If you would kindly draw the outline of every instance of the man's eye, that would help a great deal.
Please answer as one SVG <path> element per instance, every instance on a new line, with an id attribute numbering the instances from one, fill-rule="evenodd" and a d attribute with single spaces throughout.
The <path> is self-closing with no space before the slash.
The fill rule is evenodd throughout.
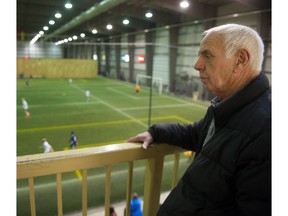
<path id="1" fill-rule="evenodd" d="M 205 54 L 205 57 L 206 61 L 212 62 L 215 57 L 214 55 L 210 54 Z"/>
<path id="2" fill-rule="evenodd" d="M 205 58 L 208 60 L 209 60 L 213 57 L 212 56 L 208 54 L 204 56 L 206 57 Z"/>

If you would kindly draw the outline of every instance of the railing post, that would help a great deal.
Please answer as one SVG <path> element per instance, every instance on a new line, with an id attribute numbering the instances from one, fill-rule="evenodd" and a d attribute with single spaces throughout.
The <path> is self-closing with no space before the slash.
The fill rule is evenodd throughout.
<path id="1" fill-rule="evenodd" d="M 143 216 L 155 216 L 159 208 L 161 186 L 163 167 L 164 156 L 160 155 L 162 156 L 160 156 L 156 158 L 151 158 L 147 160 L 146 170 L 145 174 L 145 178 L 143 206 Z"/>
<path id="2" fill-rule="evenodd" d="M 132 190 L 133 171 L 133 162 L 131 161 L 129 162 L 128 163 L 128 176 L 127 183 L 126 200 L 126 214 L 123 216 L 130 216 L 130 206 Z"/>
<path id="3" fill-rule="evenodd" d="M 34 179 L 35 178 L 31 177 L 29 179 L 28 177 L 29 186 L 30 202 L 31 216 L 36 216 L 36 212 L 35 197 L 34 183 Z"/>
<path id="4" fill-rule="evenodd" d="M 175 156 L 174 159 L 174 165 L 172 178 L 171 183 L 171 191 L 174 188 L 177 183 L 177 175 L 179 167 L 179 165 L 180 153 L 177 153 L 173 156 Z"/>
<path id="5" fill-rule="evenodd" d="M 62 196 L 62 178 L 61 173 L 57 173 L 56 175 L 57 189 L 57 200 L 58 212 L 58 216 L 62 216 L 63 215 L 63 211 Z"/>
<path id="6" fill-rule="evenodd" d="M 106 168 L 106 178 L 105 195 L 105 216 L 109 216 L 110 204 L 110 199 L 111 183 L 111 165 L 107 165 Z"/>
<path id="7" fill-rule="evenodd" d="M 82 178 L 82 216 L 87 216 L 87 208 L 88 204 L 86 203 L 88 203 L 87 198 L 88 200 L 87 195 L 87 190 L 88 186 L 87 179 L 87 169 L 83 169 Z"/>

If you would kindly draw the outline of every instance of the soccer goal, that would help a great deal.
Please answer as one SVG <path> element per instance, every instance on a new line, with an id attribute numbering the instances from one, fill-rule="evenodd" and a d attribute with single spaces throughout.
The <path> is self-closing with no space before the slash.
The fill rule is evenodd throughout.
<path id="1" fill-rule="evenodd" d="M 163 79 L 158 77 L 152 77 L 148 75 L 137 74 L 136 79 L 136 87 L 137 85 L 141 86 L 146 85 L 144 86 L 149 86 L 149 84 L 152 78 L 152 85 L 153 89 L 154 89 L 158 92 L 160 93 L 158 94 L 162 94 L 163 88 Z"/>

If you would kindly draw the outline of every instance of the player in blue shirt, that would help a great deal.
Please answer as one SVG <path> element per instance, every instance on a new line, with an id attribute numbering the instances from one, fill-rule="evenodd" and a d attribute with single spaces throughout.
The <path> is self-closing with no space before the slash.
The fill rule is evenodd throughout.
<path id="1" fill-rule="evenodd" d="M 75 149 L 77 146 L 77 139 L 75 134 L 72 130 L 70 137 L 70 149 Z"/>

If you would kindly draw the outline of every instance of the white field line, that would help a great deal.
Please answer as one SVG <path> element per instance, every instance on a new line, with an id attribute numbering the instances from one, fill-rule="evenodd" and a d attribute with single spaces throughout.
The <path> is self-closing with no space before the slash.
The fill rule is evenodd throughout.
<path id="1" fill-rule="evenodd" d="M 38 184 L 40 185 L 35 185 L 34 188 L 36 190 L 49 187 L 54 187 L 56 186 L 56 182 L 48 182 L 50 183 Z M 89 180 L 98 179 L 96 180 L 103 179 L 103 181 L 106 177 L 106 175 L 104 172 L 103 174 L 99 174 L 87 177 L 87 180 Z M 111 173 L 111 177 L 116 177 L 119 175 L 127 174 L 129 170 L 125 169 L 124 170 L 120 170 L 112 172 Z M 79 182 L 79 180 L 78 178 L 75 178 L 63 181 L 62 180 L 62 185 L 68 184 L 71 183 Z M 139 167 L 133 168 L 133 174 L 136 172 L 140 172 L 144 170 L 145 170 L 146 167 L 145 166 L 141 166 Z M 28 192 L 29 188 L 28 186 L 24 186 L 24 187 L 17 188 L 17 192 L 23 192 L 27 190 Z M 165 162 L 164 163 L 164 167 L 170 166 L 174 165 L 174 160 L 169 161 Z M 188 160 L 183 158 L 178 162 L 182 163 L 187 161 Z"/>
<path id="2" fill-rule="evenodd" d="M 149 96 L 133 96 L 130 94 L 129 94 L 119 91 L 116 89 L 112 87 L 107 87 L 106 89 L 110 91 L 112 91 L 118 94 L 120 94 L 130 98 L 133 99 L 137 100 L 142 99 L 149 99 Z M 156 98 L 158 97 L 159 98 L 162 96 L 160 95 L 156 95 L 155 97 L 155 95 L 151 97 Z"/>
<path id="3" fill-rule="evenodd" d="M 115 111 L 132 120 L 135 122 L 136 122 L 143 126 L 147 129 L 147 124 L 144 123 L 138 120 L 132 116 L 124 112 L 108 103 L 93 95 L 90 96 L 92 97 L 101 103 L 114 110 Z M 74 85 L 72 86 L 80 91 L 85 92 L 85 90 L 80 88 L 81 87 L 78 87 Z"/>
<path id="4" fill-rule="evenodd" d="M 84 102 L 76 102 L 68 103 L 52 104 L 44 104 L 46 105 L 40 104 L 34 104 L 30 105 L 29 103 L 29 108 L 37 108 L 50 107 L 65 106 L 72 106 L 79 105 L 88 104 L 86 101 Z M 97 101 L 99 102 L 95 101 L 90 101 L 89 104 L 99 104 L 101 102 Z M 17 109 L 23 109 L 22 106 L 23 105 L 19 105 L 18 104 Z"/>
<path id="5" fill-rule="evenodd" d="M 152 106 L 152 109 L 161 109 L 168 108 L 183 107 L 189 107 L 190 105 L 190 107 L 193 105 L 189 104 L 173 104 L 169 105 L 164 105 Z M 131 110 L 140 110 L 145 109 L 143 110 L 150 108 L 147 106 L 142 106 L 140 107 L 135 107 L 121 108 L 120 110 L 124 111 Z"/>
<path id="6" fill-rule="evenodd" d="M 182 104 L 190 105 L 191 106 L 198 107 L 203 109 L 207 109 L 207 106 L 199 104 L 193 103 L 195 102 L 190 102 L 185 100 L 176 98 L 171 96 L 161 95 L 157 95 L 155 96 L 155 95 L 151 97 L 153 98 L 167 98 L 171 100 L 173 100 Z M 132 96 L 129 94 L 117 91 L 118 90 L 112 87 L 107 87 L 107 89 L 114 92 L 128 97 L 134 99 L 146 99 L 150 97 L 136 96 Z M 154 109 L 154 106 L 153 107 Z"/>
<path id="7" fill-rule="evenodd" d="M 105 88 L 110 91 L 115 92 L 115 93 L 123 95 L 132 99 L 136 99 L 136 100 L 140 98 L 136 96 L 130 96 L 132 95 L 116 90 L 117 89 L 110 87 Z"/>
<path id="8" fill-rule="evenodd" d="M 171 97 L 164 95 L 161 96 L 163 97 L 167 97 L 165 98 L 169 97 L 169 99 L 182 103 L 189 104 L 192 106 L 198 107 L 206 110 L 207 108 L 207 106 L 199 104 L 197 104 L 193 102 L 186 101 L 182 99 L 174 98 L 176 97 Z"/>

